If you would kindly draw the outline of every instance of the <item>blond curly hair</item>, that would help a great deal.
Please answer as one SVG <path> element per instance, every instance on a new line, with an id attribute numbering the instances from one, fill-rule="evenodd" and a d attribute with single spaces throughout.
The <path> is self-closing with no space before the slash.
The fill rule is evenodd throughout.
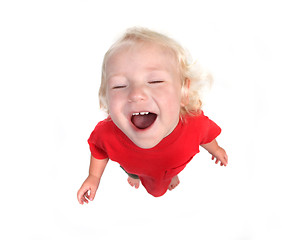
<path id="1" fill-rule="evenodd" d="M 107 85 L 106 76 L 106 64 L 112 52 L 120 47 L 123 43 L 128 41 L 135 42 L 150 42 L 157 44 L 170 50 L 175 55 L 179 69 L 181 84 L 181 97 L 182 103 L 180 111 L 180 118 L 187 114 L 192 115 L 196 115 L 200 113 L 202 105 L 201 95 L 201 91 L 206 85 L 210 86 L 212 82 L 212 76 L 201 68 L 196 62 L 193 62 L 191 56 L 188 51 L 183 48 L 179 43 L 165 35 L 145 28 L 138 27 L 134 27 L 127 30 L 124 35 L 109 48 L 104 57 L 102 68 L 102 72 L 101 83 L 99 91 L 99 97 L 100 107 L 108 113 L 108 109 L 106 97 L 106 89 Z"/>

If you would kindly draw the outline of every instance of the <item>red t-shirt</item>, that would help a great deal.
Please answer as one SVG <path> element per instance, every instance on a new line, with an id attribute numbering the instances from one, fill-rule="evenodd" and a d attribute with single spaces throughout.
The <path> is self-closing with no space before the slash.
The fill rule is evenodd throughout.
<path id="1" fill-rule="evenodd" d="M 156 197 L 162 196 L 166 192 L 173 177 L 180 173 L 191 160 L 195 154 L 199 153 L 199 145 L 208 143 L 215 139 L 220 133 L 222 129 L 202 113 L 197 116 L 186 116 L 184 121 L 180 120 L 177 126 L 172 133 L 163 139 L 159 144 L 152 148 L 148 149 L 143 149 L 134 144 L 113 122 L 110 117 L 98 123 L 88 140 L 92 156 L 98 159 L 103 159 L 108 158 L 118 163 L 129 173 L 138 175 L 147 192 Z"/>

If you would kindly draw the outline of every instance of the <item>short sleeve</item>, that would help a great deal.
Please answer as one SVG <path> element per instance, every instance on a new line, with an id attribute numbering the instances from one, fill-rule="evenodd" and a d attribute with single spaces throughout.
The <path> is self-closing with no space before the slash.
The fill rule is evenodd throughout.
<path id="1" fill-rule="evenodd" d="M 221 128 L 214 122 L 211 120 L 206 116 L 202 115 L 201 118 L 201 123 L 200 140 L 200 145 L 209 143 L 213 141 L 221 132 Z"/>
<path id="2" fill-rule="evenodd" d="M 94 158 L 99 159 L 103 159 L 108 158 L 108 156 L 103 146 L 103 138 L 101 128 L 101 124 L 97 124 L 97 125 L 91 134 L 88 140 L 88 142 L 91 154 Z"/>

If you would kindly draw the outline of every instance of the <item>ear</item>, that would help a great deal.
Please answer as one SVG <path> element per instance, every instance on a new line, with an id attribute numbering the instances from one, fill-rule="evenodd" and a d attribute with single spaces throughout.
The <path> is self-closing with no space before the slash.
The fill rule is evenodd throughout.
<path id="1" fill-rule="evenodd" d="M 189 101 L 189 94 L 188 94 L 190 86 L 190 79 L 186 78 L 184 81 L 183 86 L 182 84 L 181 94 L 182 92 L 181 101 L 181 106 L 183 107 L 188 105 Z"/>

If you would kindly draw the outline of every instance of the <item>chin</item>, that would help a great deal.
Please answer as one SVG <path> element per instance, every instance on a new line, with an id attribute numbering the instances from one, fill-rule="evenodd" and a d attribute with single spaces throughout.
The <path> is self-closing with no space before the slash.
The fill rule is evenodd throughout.
<path id="1" fill-rule="evenodd" d="M 134 144 L 143 149 L 149 149 L 154 147 L 161 141 L 152 141 L 154 142 L 148 141 L 141 141 L 143 142 L 138 141 L 134 141 L 133 140 Z"/>
<path id="2" fill-rule="evenodd" d="M 136 144 L 139 148 L 146 149 L 150 149 L 156 146 L 157 144 L 148 145 L 146 144 L 142 145 L 140 144 Z"/>

